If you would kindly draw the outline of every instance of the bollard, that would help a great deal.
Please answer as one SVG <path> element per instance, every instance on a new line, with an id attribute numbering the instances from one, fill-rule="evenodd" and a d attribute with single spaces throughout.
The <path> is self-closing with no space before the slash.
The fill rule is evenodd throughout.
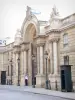
<path id="1" fill-rule="evenodd" d="M 34 79 L 33 77 L 33 83 L 32 87 L 35 88 L 35 84 Z"/>
<path id="2" fill-rule="evenodd" d="M 74 93 L 73 84 L 73 80 L 72 83 L 72 90 Z"/>
<path id="3" fill-rule="evenodd" d="M 58 90 L 57 83 L 57 79 L 55 82 L 55 86 L 56 92 Z"/>

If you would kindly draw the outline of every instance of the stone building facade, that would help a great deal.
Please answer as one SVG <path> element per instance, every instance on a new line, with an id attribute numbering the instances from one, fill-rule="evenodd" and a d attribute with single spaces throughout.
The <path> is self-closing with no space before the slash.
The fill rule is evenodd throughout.
<path id="1" fill-rule="evenodd" d="M 12 78 L 12 83 L 13 85 L 17 85 L 19 80 L 20 85 L 25 85 L 25 75 L 29 76 L 28 77 L 28 85 L 32 85 L 32 81 L 33 75 L 36 79 L 36 87 L 45 87 L 46 78 L 46 74 L 49 81 L 50 79 L 50 84 L 52 89 L 55 89 L 56 83 L 55 83 L 57 80 L 57 86 L 60 90 L 61 85 L 60 76 L 60 65 L 63 65 L 64 63 L 68 64 L 73 65 L 71 70 L 73 85 L 75 82 L 75 14 L 73 14 L 64 18 L 63 19 L 59 17 L 59 13 L 57 11 L 55 7 L 52 10 L 51 16 L 49 21 L 42 21 L 38 20 L 36 16 L 31 12 L 31 8 L 29 7 L 27 7 L 26 16 L 22 25 L 21 30 L 17 30 L 17 33 L 16 33 L 14 42 L 5 46 L 1 46 L 0 49 L 0 82 L 1 84 L 2 71 L 5 71 L 6 73 L 6 83 L 7 83 L 11 82 L 11 78 Z M 46 65 L 45 52 L 47 52 L 47 67 Z M 19 63 L 18 65 L 17 59 L 19 58 Z M 34 60 L 33 58 L 34 55 Z"/>

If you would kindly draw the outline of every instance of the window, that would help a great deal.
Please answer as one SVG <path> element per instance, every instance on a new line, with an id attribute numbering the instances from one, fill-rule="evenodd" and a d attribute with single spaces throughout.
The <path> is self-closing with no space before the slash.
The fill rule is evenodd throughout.
<path id="1" fill-rule="evenodd" d="M 63 45 L 66 46 L 68 45 L 68 34 L 67 33 L 63 35 Z"/>
<path id="2" fill-rule="evenodd" d="M 64 65 L 69 65 L 69 56 L 64 56 Z"/>

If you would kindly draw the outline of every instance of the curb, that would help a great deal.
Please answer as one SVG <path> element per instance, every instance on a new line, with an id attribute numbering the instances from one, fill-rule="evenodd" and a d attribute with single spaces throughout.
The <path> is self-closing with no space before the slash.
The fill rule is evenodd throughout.
<path id="1" fill-rule="evenodd" d="M 36 94 L 45 95 L 50 96 L 57 97 L 69 100 L 75 100 L 75 99 L 71 98 L 70 98 L 59 96 L 52 95 L 43 93 L 36 92 L 30 91 L 20 90 L 16 89 L 4 88 L 0 88 L 2 90 L 7 90 L 12 91 L 23 92 Z"/>

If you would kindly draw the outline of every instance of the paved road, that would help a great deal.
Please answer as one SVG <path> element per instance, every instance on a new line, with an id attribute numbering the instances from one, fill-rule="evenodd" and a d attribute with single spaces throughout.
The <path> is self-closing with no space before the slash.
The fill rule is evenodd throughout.
<path id="1" fill-rule="evenodd" d="M 65 99 L 57 97 L 50 96 L 37 94 L 29 93 L 23 92 L 19 92 L 6 90 L 0 90 L 0 100 L 68 100 L 70 99 Z"/>

